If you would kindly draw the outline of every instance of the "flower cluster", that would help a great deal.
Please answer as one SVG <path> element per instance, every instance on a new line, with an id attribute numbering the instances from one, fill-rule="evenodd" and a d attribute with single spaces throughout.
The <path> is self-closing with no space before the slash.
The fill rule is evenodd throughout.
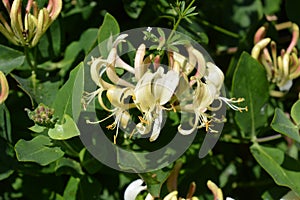
<path id="1" fill-rule="evenodd" d="M 2 71 L 0 71 L 0 104 L 1 104 L 7 99 L 9 91 L 9 88 L 8 83 L 6 77 Z"/>
<path id="2" fill-rule="evenodd" d="M 40 6 L 36 1 L 28 0 L 25 9 L 25 14 L 22 14 L 22 0 L 14 0 L 11 5 L 9 0 L 2 0 L 3 3 L 6 9 L 9 14 L 10 20 L 10 24 L 5 20 L 4 16 L 0 13 L 0 32 L 11 42 L 15 45 L 33 47 L 36 45 L 41 37 L 52 23 L 58 16 L 62 8 L 62 0 L 49 0 L 48 4 L 46 8 L 39 9 Z M 24 20 L 22 21 L 23 16 Z"/>
<path id="3" fill-rule="evenodd" d="M 144 181 L 141 179 L 137 179 L 129 184 L 124 193 L 124 200 L 135 200 L 136 198 L 142 191 L 147 189 L 147 185 L 143 185 Z M 214 197 L 214 200 L 223 200 L 223 193 L 221 189 L 214 183 L 212 181 L 208 180 L 207 182 L 207 186 L 211 191 Z M 185 198 L 178 197 L 178 191 L 174 190 L 164 197 L 163 200 L 185 200 Z M 194 196 L 193 197 L 195 190 L 196 184 L 192 183 L 190 186 L 189 192 L 188 193 L 186 199 L 193 200 L 198 200 L 200 199 Z M 145 198 L 145 200 L 155 200 L 155 196 L 154 198 L 149 192 Z M 226 200 L 234 200 L 234 199 L 230 197 L 226 197 Z"/>
<path id="4" fill-rule="evenodd" d="M 37 108 L 33 111 L 31 111 L 27 109 L 26 110 L 30 119 L 34 121 L 37 125 L 42 126 L 49 128 L 53 128 L 55 124 L 57 119 L 54 119 L 53 117 L 54 113 L 54 109 L 48 107 L 43 104 L 39 104 Z"/>
<path id="5" fill-rule="evenodd" d="M 276 42 L 271 40 L 271 38 L 265 37 L 266 33 L 266 27 L 264 26 L 260 27 L 257 31 L 254 37 L 254 41 L 255 45 L 252 50 L 252 57 L 258 60 L 264 67 L 267 73 L 267 77 L 270 82 L 276 84 L 280 91 L 271 91 L 271 95 L 279 97 L 285 94 L 283 93 L 290 90 L 292 84 L 292 80 L 300 76 L 300 58 L 298 58 L 298 52 L 295 46 L 297 44 L 299 37 L 299 28 L 297 24 L 288 22 L 284 24 L 280 24 L 276 26 L 278 30 L 287 28 L 292 30 L 292 37 L 289 45 L 287 49 L 281 49 L 280 54 L 278 55 Z"/>
<path id="6" fill-rule="evenodd" d="M 162 54 L 157 54 L 153 53 L 147 54 L 145 44 L 140 44 L 136 51 L 133 67 L 128 64 L 118 55 L 117 48 L 120 43 L 125 43 L 127 35 L 122 33 L 110 44 L 111 48 L 107 57 L 92 58 L 89 63 L 91 77 L 93 81 L 99 88 L 95 91 L 86 95 L 85 98 L 86 105 L 98 95 L 99 104 L 107 111 L 112 113 L 107 117 L 116 116 L 113 123 L 106 128 L 112 129 L 117 128 L 115 139 L 117 135 L 119 126 L 126 128 L 132 119 L 128 109 L 134 108 L 139 110 L 140 115 L 135 118 L 139 119 L 131 135 L 138 133 L 142 135 L 151 134 L 150 141 L 155 141 L 158 137 L 161 131 L 164 111 L 183 112 L 192 114 L 194 116 L 192 122 L 190 119 L 188 128 L 184 127 L 182 124 L 178 126 L 178 131 L 182 134 L 187 135 L 199 128 L 204 127 L 208 130 L 213 131 L 210 125 L 211 121 L 223 121 L 210 113 L 221 108 L 223 101 L 235 110 L 242 111 L 248 109 L 235 106 L 234 104 L 243 101 L 243 99 L 228 99 L 221 96 L 220 91 L 223 84 L 224 76 L 222 71 L 212 62 L 206 62 L 205 58 L 202 53 L 191 45 L 185 42 L 183 46 L 188 55 L 184 56 L 181 52 L 170 51 L 166 54 L 168 61 L 167 67 L 164 68 L 162 62 Z M 132 75 L 127 79 L 117 73 L 117 69 L 121 69 Z M 211 106 L 216 99 L 220 102 L 218 107 Z M 108 100 L 112 108 L 110 108 L 105 104 L 104 97 Z M 102 122 L 106 118 L 97 122 Z"/>

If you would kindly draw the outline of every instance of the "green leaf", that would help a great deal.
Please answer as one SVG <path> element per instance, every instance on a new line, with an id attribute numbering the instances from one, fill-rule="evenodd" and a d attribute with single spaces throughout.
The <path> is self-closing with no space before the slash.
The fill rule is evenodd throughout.
<path id="1" fill-rule="evenodd" d="M 289 137 L 293 139 L 298 142 L 300 142 L 300 137 L 298 127 L 293 124 L 288 118 L 282 110 L 278 108 L 276 108 L 274 117 L 271 123 L 271 127 L 276 131 Z"/>
<path id="2" fill-rule="evenodd" d="M 53 129 L 49 129 L 48 134 L 51 139 L 58 140 L 64 140 L 69 139 L 76 136 L 80 135 L 80 132 L 77 127 L 75 122 L 73 120 L 69 115 L 65 114 L 63 117 L 64 124 L 60 124 L 56 123 L 54 128 Z"/>
<path id="3" fill-rule="evenodd" d="M 74 175 L 72 176 L 84 175 L 84 171 L 83 173 L 80 163 L 72 159 L 63 157 L 59 159 L 56 162 L 55 170 L 57 175 L 65 174 Z M 74 172 L 76 173 L 73 173 Z"/>
<path id="4" fill-rule="evenodd" d="M 79 182 L 80 184 L 80 180 L 79 178 L 71 177 L 70 178 L 65 189 L 63 194 L 63 198 L 66 200 L 76 200 L 76 196 L 78 188 Z"/>
<path id="5" fill-rule="evenodd" d="M 122 0 L 123 2 L 125 12 L 132 18 L 135 19 L 137 19 L 140 15 L 143 9 L 146 4 L 146 1 L 144 0 Z"/>
<path id="6" fill-rule="evenodd" d="M 84 32 L 82 34 L 79 41 L 81 47 L 84 51 L 86 55 L 92 50 L 97 42 L 97 37 L 98 29 L 96 28 L 91 28 L 89 29 L 88 29 Z"/>
<path id="7" fill-rule="evenodd" d="M 6 74 L 10 73 L 11 71 L 20 66 L 24 63 L 25 57 L 23 53 L 2 45 L 0 43 L 0 64 L 1 62 L 0 70 L 4 72 Z"/>
<path id="8" fill-rule="evenodd" d="M 248 106 L 248 112 L 235 112 L 235 119 L 242 132 L 244 138 L 248 138 L 255 135 L 256 129 L 266 124 L 267 118 L 266 112 L 264 108 L 266 105 L 269 95 L 269 89 L 265 71 L 263 67 L 254 59 L 247 53 L 243 52 L 237 64 L 237 66 L 233 76 L 233 80 L 232 87 L 233 96 L 237 98 L 245 98 L 245 102 L 238 106 Z"/>
<path id="9" fill-rule="evenodd" d="M 28 129 L 36 133 L 41 133 L 46 130 L 46 127 L 37 125 L 36 123 L 35 125 L 29 128 Z"/>
<path id="10" fill-rule="evenodd" d="M 100 44 L 99 48 L 101 56 L 106 57 L 107 57 L 108 53 L 107 48 L 107 41 L 110 36 L 113 36 L 120 33 L 120 29 L 118 23 L 114 17 L 111 14 L 107 13 L 105 14 L 104 20 L 98 32 L 98 44 Z"/>
<path id="11" fill-rule="evenodd" d="M 35 101 L 38 105 L 39 103 L 43 103 L 46 105 L 50 105 L 52 104 L 57 93 L 60 85 L 62 83 L 58 82 L 52 82 L 48 81 L 40 83 L 34 78 L 34 75 L 26 79 L 13 75 L 11 76 L 19 83 L 19 87 L 29 96 L 33 105 L 33 101 Z"/>
<path id="12" fill-rule="evenodd" d="M 56 97 L 52 105 L 52 109 L 53 107 L 55 111 L 55 116 L 57 116 L 61 119 L 59 120 L 62 121 L 64 115 L 66 114 L 70 116 L 74 119 L 75 123 L 80 113 L 81 107 L 81 99 L 83 94 L 84 80 L 83 76 L 84 74 L 84 64 L 80 63 L 76 68 L 72 70 L 70 74 L 70 78 L 68 80 L 62 87 L 56 95 Z"/>
<path id="13" fill-rule="evenodd" d="M 299 100 L 295 103 L 294 103 L 291 109 L 291 116 L 295 123 L 299 126 L 300 124 L 300 100 Z"/>
<path id="14" fill-rule="evenodd" d="M 252 154 L 259 164 L 271 175 L 275 182 L 279 185 L 288 187 L 294 191 L 300 197 L 300 186 L 299 182 L 300 178 L 300 162 L 289 157 L 282 151 L 276 148 L 269 147 L 265 147 L 255 143 L 250 148 Z"/>
<path id="15" fill-rule="evenodd" d="M 147 186 L 147 189 L 152 196 L 155 197 L 160 197 L 160 194 L 162 186 L 169 176 L 171 172 L 171 169 L 161 169 L 161 170 L 140 174 L 139 175 L 145 182 Z"/>
<path id="16" fill-rule="evenodd" d="M 64 155 L 64 152 L 58 147 L 53 146 L 53 145 L 50 138 L 46 136 L 42 135 L 38 135 L 38 136 L 29 141 L 26 141 L 22 139 L 17 142 L 15 146 L 16 155 L 18 160 L 24 162 L 34 162 L 39 164 L 43 166 L 47 165 L 56 160 L 60 158 Z"/>

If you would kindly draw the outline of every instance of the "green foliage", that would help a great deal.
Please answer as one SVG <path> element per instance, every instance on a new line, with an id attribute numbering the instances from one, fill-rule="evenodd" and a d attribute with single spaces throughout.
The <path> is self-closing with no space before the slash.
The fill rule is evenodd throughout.
<path id="1" fill-rule="evenodd" d="M 28 162 L 34 162 L 39 164 L 43 166 L 47 165 L 56 160 L 60 158 L 64 155 L 64 152 L 59 148 L 61 147 L 55 147 L 51 141 L 47 136 L 40 135 L 29 141 L 27 141 L 22 139 L 17 142 L 15 146 L 16 154 L 17 157 L 19 161 Z"/>
<path id="2" fill-rule="evenodd" d="M 276 108 L 274 117 L 271 123 L 271 127 L 276 131 L 285 135 L 293 139 L 298 142 L 300 142 L 299 128 L 290 121 L 283 111 L 277 108 Z"/>
<path id="3" fill-rule="evenodd" d="M 300 199 L 300 137 L 299 133 L 300 121 L 299 78 L 293 80 L 292 88 L 281 97 L 274 97 L 270 91 L 277 89 L 273 82 L 267 79 L 265 67 L 250 55 L 256 30 L 263 24 L 271 28 L 266 34 L 276 42 L 278 49 L 286 49 L 290 40 L 291 30 L 276 31 L 277 23 L 289 20 L 300 25 L 299 0 L 223 0 L 182 1 L 154 0 L 125 0 L 93 1 L 89 0 L 67 1 L 63 0 L 63 11 L 42 37 L 37 46 L 31 49 L 14 46 L 0 33 L 0 69 L 6 76 L 9 86 L 9 96 L 0 107 L 0 199 L 56 199 L 60 200 L 93 199 L 117 200 L 123 198 L 126 187 L 137 178 L 142 178 L 148 190 L 141 192 L 137 199 L 145 199 L 147 192 L 161 200 L 173 189 L 179 190 L 179 196 L 186 198 L 186 194 L 192 191 L 189 185 L 192 181 L 197 185 L 194 195 L 200 199 L 214 199 L 212 193 L 207 189 L 206 182 L 211 179 L 221 188 L 225 197 L 229 196 L 235 199 Z M 191 146 L 179 159 L 182 164 L 181 168 L 171 163 L 168 167 L 147 173 L 133 174 L 116 171 L 98 161 L 80 140 L 81 134 L 77 125 L 83 105 L 84 96 L 87 92 L 84 84 L 89 76 L 90 65 L 86 65 L 86 61 L 91 59 L 90 53 L 97 45 L 103 58 L 107 57 L 113 41 L 120 32 L 131 29 L 152 26 L 154 31 L 143 30 L 146 35 L 156 35 L 154 50 L 158 48 L 163 37 L 164 43 L 174 50 L 178 50 L 175 44 L 188 44 L 175 34 L 168 38 L 160 27 L 173 29 L 183 33 L 203 45 L 220 69 L 228 74 L 226 78 L 227 97 L 245 98 L 235 106 L 248 108 L 247 112 L 234 111 L 227 109 L 226 122 L 218 143 L 204 158 L 199 159 L 198 154 L 205 136 L 203 129 L 199 130 Z M 151 151 L 168 143 L 177 131 L 181 118 L 173 105 L 166 105 L 175 112 L 170 112 L 165 123 L 161 140 L 152 143 L 142 137 L 126 134 L 126 130 L 120 129 L 116 145 L 125 149 L 135 149 L 138 153 Z M 145 169 L 148 165 L 149 159 L 145 153 L 142 157 L 136 155 L 124 156 L 122 151 L 111 152 L 105 149 L 101 154 L 117 159 L 119 168 L 128 170 Z M 111 141 L 116 131 L 105 128 L 117 119 L 111 116 L 99 124 L 90 125 L 101 127 Z M 103 119 L 111 114 L 100 108 L 97 98 L 90 103 L 95 105 L 99 119 Z M 41 115 L 36 111 L 41 105 L 52 110 L 50 115 L 40 122 Z M 134 50 L 121 58 L 132 65 L 135 61 L 135 47 L 129 46 Z M 169 149 L 156 162 L 164 166 L 164 157 L 175 152 Z M 9 16 L 3 8 L 0 15 L 10 22 Z M 161 54 L 161 60 L 168 60 L 169 56 Z M 124 70 L 118 69 L 118 75 L 124 75 Z M 275 15 L 279 20 L 269 22 Z M 3 21 L 1 16 L 0 28 L 4 28 Z M 102 133 L 91 132 L 92 137 Z M 40 3 L 47 5 L 48 1 L 44 0 Z M 138 112 L 133 108 L 129 114 Z M 133 101 L 134 97 L 125 100 Z M 103 91 L 102 96 L 108 94 Z M 271 65 L 268 59 L 267 64 Z"/>
<path id="4" fill-rule="evenodd" d="M 243 137 L 248 138 L 254 137 L 256 133 L 256 129 L 260 128 L 261 126 L 265 125 L 267 118 L 267 114 L 263 107 L 267 105 L 266 104 L 269 96 L 268 94 L 269 89 L 265 71 L 262 66 L 247 53 L 243 52 L 238 62 L 234 73 L 232 85 L 232 95 L 236 97 L 242 97 L 246 99 L 242 106 L 248 106 L 248 112 L 244 113 L 235 112 L 235 118 L 237 123 L 242 131 Z"/>
<path id="5" fill-rule="evenodd" d="M 0 45 L 0 50 L 1 54 L 0 55 L 1 71 L 5 72 L 3 73 L 8 73 L 12 71 L 14 69 L 21 66 L 23 63 L 25 59 L 25 57 L 23 53 L 19 51 L 13 49 L 3 45 Z"/>
<path id="6" fill-rule="evenodd" d="M 286 186 L 292 189 L 299 197 L 300 195 L 300 191 L 299 182 L 300 174 L 299 161 L 294 160 L 285 155 L 284 152 L 278 149 L 270 147 L 265 147 L 257 144 L 253 144 L 250 149 L 253 155 L 257 161 L 273 178 L 275 182 L 279 185 Z"/>

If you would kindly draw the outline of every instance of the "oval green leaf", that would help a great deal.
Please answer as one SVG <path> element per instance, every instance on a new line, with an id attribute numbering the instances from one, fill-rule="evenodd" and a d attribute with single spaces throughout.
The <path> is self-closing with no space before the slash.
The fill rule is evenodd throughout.
<path id="1" fill-rule="evenodd" d="M 237 64 L 233 77 L 232 88 L 233 96 L 237 98 L 245 98 L 245 102 L 243 102 L 240 106 L 248 106 L 248 112 L 235 112 L 235 119 L 238 125 L 243 133 L 242 137 L 247 138 L 255 136 L 256 129 L 266 124 L 267 120 L 266 112 L 264 108 L 267 102 L 269 95 L 269 84 L 267 80 L 265 71 L 263 67 L 254 59 L 247 53 L 243 52 Z"/>
<path id="2" fill-rule="evenodd" d="M 55 161 L 60 158 L 64 155 L 64 152 L 58 147 L 53 146 L 53 145 L 50 138 L 46 136 L 42 135 L 38 135 L 38 136 L 29 141 L 24 140 L 22 139 L 17 142 L 15 146 L 16 155 L 18 160 L 24 162 L 34 162 L 39 164 L 43 166 L 50 164 L 50 163 Z"/>
<path id="3" fill-rule="evenodd" d="M 293 124 L 288 118 L 282 110 L 278 108 L 276 108 L 274 117 L 271 123 L 271 127 L 276 131 L 289 137 L 293 139 L 298 142 L 300 142 L 300 137 L 298 127 Z"/>

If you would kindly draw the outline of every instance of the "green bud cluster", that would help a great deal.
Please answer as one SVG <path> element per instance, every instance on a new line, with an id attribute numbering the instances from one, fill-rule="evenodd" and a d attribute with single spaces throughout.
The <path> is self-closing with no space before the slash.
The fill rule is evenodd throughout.
<path id="1" fill-rule="evenodd" d="M 48 107 L 41 103 L 38 106 L 35 110 L 31 111 L 28 109 L 26 109 L 27 112 L 30 119 L 34 121 L 34 123 L 40 126 L 43 126 L 49 128 L 53 128 L 57 120 L 57 119 L 53 117 L 54 115 L 54 109 Z"/>

